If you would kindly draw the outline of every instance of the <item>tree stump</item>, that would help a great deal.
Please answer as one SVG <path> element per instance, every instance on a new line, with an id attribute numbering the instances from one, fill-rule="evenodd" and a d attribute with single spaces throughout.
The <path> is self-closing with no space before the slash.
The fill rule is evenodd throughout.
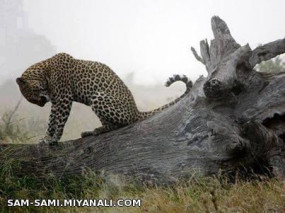
<path id="1" fill-rule="evenodd" d="M 102 171 L 106 174 L 123 174 L 144 181 L 149 181 L 159 184 L 165 184 L 183 179 L 195 174 L 204 175 L 218 174 L 222 171 L 229 174 L 241 170 L 246 174 L 252 171 L 259 174 L 266 174 L 279 177 L 285 177 L 285 73 L 273 74 L 258 73 L 254 69 L 255 65 L 285 52 L 285 39 L 277 40 L 252 50 L 248 44 L 243 46 L 236 43 L 224 21 L 215 15 L 211 21 L 214 38 L 209 45 L 206 39 L 200 42 L 200 56 L 193 47 L 193 53 L 197 60 L 204 64 L 208 72 L 208 77 L 201 76 L 195 83 L 190 93 L 176 104 L 161 112 L 145 120 L 111 132 L 94 137 L 81 138 L 71 141 L 61 142 L 56 146 L 27 144 L 0 145 L 0 166 L 12 159 L 17 159 L 21 164 L 21 169 L 17 172 L 22 175 L 31 174 L 42 176 L 50 172 L 59 176 L 73 174 L 81 174 L 87 167 L 96 171 Z"/>

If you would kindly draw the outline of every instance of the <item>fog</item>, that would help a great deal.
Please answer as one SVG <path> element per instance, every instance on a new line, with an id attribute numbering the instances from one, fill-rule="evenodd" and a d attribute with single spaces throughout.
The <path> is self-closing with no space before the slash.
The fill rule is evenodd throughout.
<path id="1" fill-rule="evenodd" d="M 242 44 L 248 43 L 253 47 L 285 36 L 285 0 L 268 1 L 264 0 L 242 0 L 238 1 L 228 0 L 203 0 L 199 1 L 181 0 L 177 1 L 173 0 L 71 0 L 1 0 L 1 34 L 0 39 L 1 41 L 1 83 L 10 78 L 14 78 L 22 73 L 26 67 L 38 61 L 46 58 L 58 52 L 66 52 L 78 58 L 87 59 L 104 62 L 114 69 L 121 77 L 131 72 L 135 72 L 134 83 L 145 84 L 163 83 L 166 78 L 174 73 L 185 73 L 193 80 L 202 74 L 206 75 L 204 67 L 195 60 L 190 51 L 191 46 L 198 47 L 200 39 L 211 38 L 210 18 L 214 15 L 218 15 L 227 22 L 235 39 Z M 6 48 L 2 47 L 4 42 Z"/>
<path id="2" fill-rule="evenodd" d="M 235 39 L 242 45 L 249 43 L 252 48 L 258 45 L 282 38 L 285 34 L 285 0 L 279 0 L 242 0 L 238 1 L 228 0 L 204 0 L 198 1 L 180 0 L 58 0 L 0 0 L 0 114 L 11 108 L 20 99 L 21 95 L 15 83 L 15 78 L 20 75 L 26 68 L 59 52 L 66 52 L 77 58 L 102 62 L 108 65 L 127 83 L 134 95 L 140 109 L 149 110 L 168 102 L 183 93 L 184 89 L 183 84 L 174 85 L 170 88 L 164 88 L 163 85 L 166 79 L 174 74 L 185 74 L 194 81 L 201 75 L 206 75 L 205 68 L 194 59 L 190 50 L 191 45 L 198 49 L 200 40 L 213 38 L 209 19 L 214 15 L 218 15 L 227 22 Z M 82 129 L 91 128 L 99 124 L 94 115 L 94 121 L 88 120 L 91 110 L 80 105 L 75 105 L 67 125 L 82 123 Z M 19 109 L 19 113 L 23 119 L 36 118 L 42 120 L 46 126 L 49 107 L 41 108 L 30 104 L 23 100 Z M 80 130 L 71 132 L 78 136 Z M 74 114 L 81 115 L 80 119 Z"/>

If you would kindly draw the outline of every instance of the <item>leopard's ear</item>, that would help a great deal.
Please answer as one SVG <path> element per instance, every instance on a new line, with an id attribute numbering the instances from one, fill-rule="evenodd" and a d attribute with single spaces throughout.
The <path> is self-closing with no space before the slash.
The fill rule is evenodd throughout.
<path id="1" fill-rule="evenodd" d="M 26 83 L 26 81 L 21 77 L 20 77 L 16 79 L 16 81 L 18 85 L 22 85 Z"/>

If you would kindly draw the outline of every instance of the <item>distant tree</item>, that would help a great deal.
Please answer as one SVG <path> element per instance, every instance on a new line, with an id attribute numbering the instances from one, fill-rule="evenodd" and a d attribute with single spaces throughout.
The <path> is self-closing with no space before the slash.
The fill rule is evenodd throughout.
<path id="1" fill-rule="evenodd" d="M 28 26 L 28 18 L 27 14 L 23 11 L 23 0 L 11 0 L 7 1 L 0 0 L 0 68 L 1 71 L 0 76 L 9 75 L 10 78 L 14 78 L 19 75 L 29 66 L 34 63 L 47 58 L 55 54 L 56 50 L 52 44 L 45 36 L 34 33 Z M 3 83 L 3 79 L 0 79 L 2 81 L 0 83 Z"/>
<path id="2" fill-rule="evenodd" d="M 257 70 L 261 72 L 272 73 L 274 73 L 285 72 L 285 64 L 284 60 L 282 60 L 278 55 L 276 58 L 266 61 L 263 62 L 257 66 Z"/>

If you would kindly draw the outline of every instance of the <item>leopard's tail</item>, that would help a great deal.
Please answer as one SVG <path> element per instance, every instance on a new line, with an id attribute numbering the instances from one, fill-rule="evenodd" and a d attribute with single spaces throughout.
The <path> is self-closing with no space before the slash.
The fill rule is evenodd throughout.
<path id="1" fill-rule="evenodd" d="M 174 83 L 178 81 L 180 81 L 184 82 L 186 86 L 186 90 L 183 95 L 182 95 L 173 101 L 163 106 L 151 111 L 145 112 L 139 112 L 139 119 L 144 119 L 152 115 L 169 107 L 173 105 L 182 99 L 188 93 L 189 93 L 192 87 L 192 82 L 187 76 L 183 75 L 173 75 L 173 77 L 171 77 L 166 81 L 165 86 L 168 87 Z"/>

